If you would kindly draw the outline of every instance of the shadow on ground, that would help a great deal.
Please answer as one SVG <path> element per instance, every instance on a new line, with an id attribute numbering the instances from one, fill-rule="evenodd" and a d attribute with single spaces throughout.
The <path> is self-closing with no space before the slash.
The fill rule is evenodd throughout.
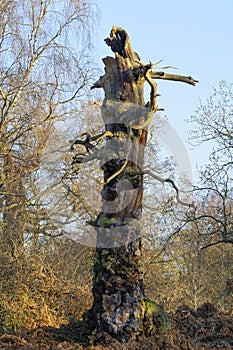
<path id="1" fill-rule="evenodd" d="M 188 350 L 233 349 L 233 315 L 221 312 L 215 308 L 213 304 L 205 303 L 196 310 L 183 306 L 177 309 L 175 313 L 169 315 L 172 326 L 170 331 L 165 334 L 158 336 L 153 336 L 146 338 L 141 337 L 137 340 L 131 340 L 126 344 L 122 344 L 108 335 L 103 333 L 98 335 L 98 337 L 94 339 L 91 335 L 87 333 L 82 322 L 73 320 L 68 325 L 63 325 L 59 328 L 43 327 L 32 330 L 22 330 L 17 333 L 9 332 L 2 333 L 0 337 L 0 349 L 42 350 L 103 350 L 105 349 L 114 350 Z"/>

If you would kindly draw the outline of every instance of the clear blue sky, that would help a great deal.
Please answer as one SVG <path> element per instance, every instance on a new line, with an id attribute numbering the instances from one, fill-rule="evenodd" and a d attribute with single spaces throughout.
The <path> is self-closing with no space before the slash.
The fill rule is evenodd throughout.
<path id="1" fill-rule="evenodd" d="M 128 31 L 134 48 L 138 53 L 144 63 L 157 61 L 163 59 L 162 65 L 170 65 L 180 68 L 172 72 L 185 75 L 190 75 L 199 80 L 199 84 L 195 87 L 180 83 L 158 81 L 158 91 L 161 95 L 158 101 L 158 106 L 165 109 L 164 114 L 168 117 L 169 121 L 179 134 L 185 143 L 187 133 L 191 126 L 183 121 L 192 115 L 199 104 L 200 98 L 204 103 L 213 91 L 213 87 L 218 85 L 220 80 L 225 80 L 233 83 L 233 0 L 134 0 L 95 0 L 101 12 L 97 30 L 98 35 L 97 44 L 97 59 L 101 60 L 101 58 L 113 54 L 103 41 L 108 36 L 112 26 L 117 25 L 122 27 Z M 194 167 L 200 157 L 200 152 L 188 151 Z M 190 146 L 186 144 L 189 151 Z"/>

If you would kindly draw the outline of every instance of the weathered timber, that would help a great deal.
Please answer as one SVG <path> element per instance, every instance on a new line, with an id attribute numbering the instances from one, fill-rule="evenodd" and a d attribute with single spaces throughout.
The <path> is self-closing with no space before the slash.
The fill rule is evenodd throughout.
<path id="1" fill-rule="evenodd" d="M 194 78 L 169 74 L 152 72 L 152 63 L 143 64 L 133 49 L 127 32 L 121 28 L 114 26 L 109 37 L 105 41 L 114 53 L 116 57 L 107 57 L 103 59 L 105 67 L 105 73 L 91 88 L 104 88 L 105 96 L 101 109 L 102 116 L 105 126 L 106 144 L 96 156 L 104 173 L 104 186 L 102 190 L 102 210 L 93 224 L 97 233 L 97 245 L 95 255 L 93 286 L 94 303 L 91 309 L 83 316 L 94 332 L 106 332 L 122 342 L 139 335 L 162 331 L 167 327 L 168 320 L 162 308 L 146 299 L 144 293 L 143 274 L 141 258 L 143 253 L 142 238 L 142 230 L 140 222 L 142 208 L 143 186 L 143 172 L 144 150 L 147 139 L 147 132 L 153 113 L 157 111 L 157 85 L 153 79 L 160 79 L 177 80 L 193 85 L 197 82 Z M 146 81 L 151 87 L 150 101 L 146 104 L 144 100 L 144 85 Z M 89 141 L 85 140 L 85 147 Z"/>

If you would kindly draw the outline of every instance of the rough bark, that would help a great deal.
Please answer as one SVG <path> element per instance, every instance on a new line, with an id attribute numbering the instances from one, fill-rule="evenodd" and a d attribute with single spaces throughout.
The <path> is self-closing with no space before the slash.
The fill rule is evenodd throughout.
<path id="1" fill-rule="evenodd" d="M 4 183 L 3 189 L 1 194 L 2 196 L 1 200 L 2 208 L 2 226 L 0 232 L 0 236 L 1 258 L 6 257 L 6 259 L 15 258 L 23 254 L 24 236 L 25 222 L 26 224 L 24 201 L 26 200 L 21 176 L 19 167 L 17 167 L 15 160 L 11 151 L 9 150 L 3 153 L 5 154 L 2 170 L 1 176 Z"/>
<path id="2" fill-rule="evenodd" d="M 98 155 L 104 175 L 105 183 L 102 192 L 102 211 L 98 216 L 94 224 L 97 232 L 97 244 L 95 256 L 93 287 L 94 302 L 92 308 L 85 315 L 86 320 L 96 332 L 106 332 L 123 342 L 140 334 L 149 334 L 153 331 L 163 330 L 167 325 L 167 319 L 161 307 L 146 300 L 144 293 L 143 274 L 141 263 L 143 251 L 142 242 L 142 230 L 140 225 L 143 191 L 143 171 L 144 149 L 147 138 L 147 129 L 153 114 L 157 109 L 156 99 L 157 95 L 157 86 L 152 77 L 161 79 L 161 75 L 155 76 L 155 72 L 151 72 L 152 64 L 142 64 L 138 55 L 134 52 L 126 31 L 118 27 L 113 27 L 109 37 L 105 41 L 115 54 L 115 57 L 107 57 L 103 59 L 105 66 L 105 74 L 91 88 L 104 88 L 105 96 L 101 109 L 107 137 L 105 147 Z M 144 82 L 150 83 L 151 91 L 151 97 L 149 103 L 145 104 L 144 97 Z M 194 85 L 196 81 L 192 77 L 174 76 L 174 80 L 179 80 Z M 164 74 L 164 79 L 172 80 L 172 75 Z"/>

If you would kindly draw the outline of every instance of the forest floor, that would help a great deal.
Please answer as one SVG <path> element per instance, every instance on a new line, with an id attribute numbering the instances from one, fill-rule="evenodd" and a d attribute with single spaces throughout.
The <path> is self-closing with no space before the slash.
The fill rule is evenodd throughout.
<path id="1" fill-rule="evenodd" d="M 196 311 L 186 306 L 182 306 L 175 312 L 169 315 L 171 323 L 171 329 L 165 334 L 161 334 L 157 336 L 151 336 L 147 338 L 142 337 L 137 340 L 132 340 L 125 344 L 121 344 L 116 340 L 105 334 L 99 334 L 97 341 L 98 345 L 93 345 L 93 339 L 87 335 L 81 325 L 76 322 L 72 322 L 59 328 L 46 327 L 30 330 L 22 330 L 16 333 L 10 332 L 5 332 L 0 335 L 0 349 L 41 350 L 102 350 L 106 349 L 113 350 L 155 350 L 159 349 L 164 350 L 186 350 L 233 349 L 233 315 L 224 313 L 219 311 L 210 303 L 206 303 L 196 310 Z"/>

